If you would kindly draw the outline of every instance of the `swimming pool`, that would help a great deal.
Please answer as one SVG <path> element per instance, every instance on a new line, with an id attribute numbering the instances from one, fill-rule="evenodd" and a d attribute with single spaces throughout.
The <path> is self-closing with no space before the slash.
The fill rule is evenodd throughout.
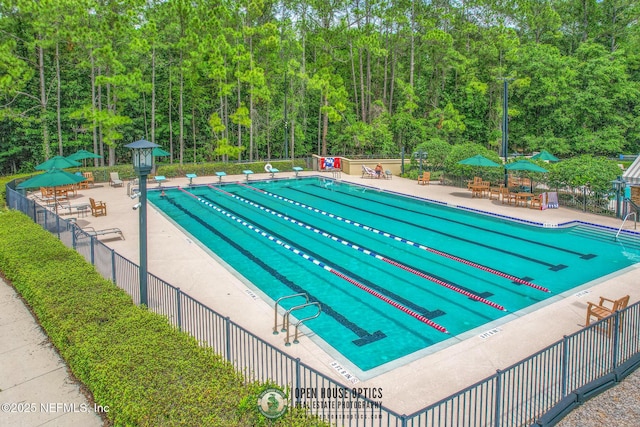
<path id="1" fill-rule="evenodd" d="M 187 232 L 216 254 L 263 293 L 274 301 L 283 296 L 304 292 L 321 305 L 322 315 L 305 323 L 317 336 L 364 372 L 458 336 L 588 282 L 636 263 L 640 257 L 637 244 L 615 242 L 612 233 L 593 233 L 583 226 L 547 229 L 465 211 L 417 199 L 319 178 L 296 179 L 193 187 L 182 189 L 165 189 L 167 196 L 163 198 L 156 192 L 149 192 L 149 200 Z M 285 300 L 284 308 L 300 304 L 300 299 Z"/>

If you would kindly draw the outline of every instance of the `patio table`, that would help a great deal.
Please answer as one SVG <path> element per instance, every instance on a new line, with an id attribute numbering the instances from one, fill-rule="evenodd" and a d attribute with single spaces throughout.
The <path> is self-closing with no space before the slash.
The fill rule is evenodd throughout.
<path id="1" fill-rule="evenodd" d="M 481 183 L 477 183 L 473 184 L 469 184 L 469 189 L 471 190 L 472 194 L 472 198 L 476 197 L 483 198 L 485 194 L 489 191 L 489 187 L 486 182 L 485 184 Z"/>
<path id="2" fill-rule="evenodd" d="M 534 195 L 533 193 L 525 192 L 517 192 L 516 195 L 516 204 L 518 207 L 521 203 L 523 207 L 527 207 L 527 206 L 529 199 L 533 197 Z"/>

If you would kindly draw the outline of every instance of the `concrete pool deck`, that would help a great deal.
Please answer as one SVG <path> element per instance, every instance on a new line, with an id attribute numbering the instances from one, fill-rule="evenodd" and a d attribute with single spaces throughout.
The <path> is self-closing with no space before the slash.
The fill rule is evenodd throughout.
<path id="1" fill-rule="evenodd" d="M 380 387 L 383 393 L 382 403 L 397 412 L 409 414 L 462 389 L 528 356 L 584 326 L 587 301 L 596 301 L 600 295 L 615 298 L 629 294 L 633 303 L 640 299 L 640 291 L 636 278 L 640 264 L 550 299 L 526 310 L 508 315 L 505 323 L 487 325 L 443 345 L 416 353 L 365 373 L 360 373 L 337 354 L 332 354 L 307 336 L 302 337 L 299 344 L 285 347 L 283 334 L 272 335 L 274 313 L 272 303 L 227 269 L 151 205 L 148 211 L 148 270 L 204 304 L 233 320 L 283 351 L 342 383 L 349 384 L 331 365 L 336 360 L 359 378 L 358 387 Z M 394 177 L 390 180 L 364 178 L 342 174 L 341 180 L 465 207 L 552 225 L 577 220 L 618 228 L 622 222 L 618 219 L 599 216 L 561 207 L 542 211 L 503 204 L 499 201 L 472 197 L 465 189 L 437 184 L 418 185 L 417 181 Z M 137 263 L 139 255 L 138 238 L 138 212 L 131 208 L 137 202 L 128 197 L 126 181 L 124 186 L 114 188 L 102 182 L 93 188 L 81 191 L 71 201 L 72 205 L 87 202 L 89 197 L 107 203 L 107 216 L 93 217 L 89 213 L 82 217 L 74 213 L 62 217 L 75 217 L 80 227 L 92 226 L 97 230 L 114 227 L 120 228 L 127 239 L 123 240 L 117 235 L 99 236 L 100 240 L 120 254 Z M 163 186 L 188 186 L 189 178 L 170 178 Z M 218 176 L 194 178 L 194 184 L 218 183 Z M 223 182 L 246 182 L 245 175 L 224 176 Z M 270 173 L 252 174 L 249 181 L 270 178 Z M 294 173 L 280 172 L 276 178 L 293 177 Z M 324 175 L 318 172 L 301 172 L 299 176 Z M 149 188 L 154 189 L 158 185 L 150 183 Z M 625 227 L 633 229 L 633 222 Z"/>

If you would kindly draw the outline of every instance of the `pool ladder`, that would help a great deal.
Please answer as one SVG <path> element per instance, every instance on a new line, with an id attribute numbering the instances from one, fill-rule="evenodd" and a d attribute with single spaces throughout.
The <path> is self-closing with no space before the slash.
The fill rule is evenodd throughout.
<path id="1" fill-rule="evenodd" d="M 285 346 L 290 346 L 290 321 L 291 313 L 297 310 L 312 306 L 317 306 L 317 312 L 310 316 L 301 319 L 296 323 L 293 343 L 298 343 L 298 338 L 299 328 L 304 322 L 318 317 L 321 313 L 321 306 L 319 302 L 309 302 L 309 297 L 307 293 L 299 293 L 279 298 L 276 302 L 274 310 L 274 324 L 273 333 L 274 335 L 278 334 L 278 324 L 277 320 L 278 316 L 278 305 L 283 300 L 296 297 L 305 297 L 305 303 L 293 307 L 286 311 L 284 315 L 283 314 L 282 328 L 279 332 L 287 332 L 287 336 L 285 342 Z"/>

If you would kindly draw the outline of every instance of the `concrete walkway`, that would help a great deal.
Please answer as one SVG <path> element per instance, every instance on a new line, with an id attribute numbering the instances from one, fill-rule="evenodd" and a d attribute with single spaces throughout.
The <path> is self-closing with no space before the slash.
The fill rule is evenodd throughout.
<path id="1" fill-rule="evenodd" d="M 0 426 L 42 426 L 71 427 L 79 426 L 88 427 L 103 425 L 102 418 L 96 412 L 94 406 L 83 394 L 77 381 L 71 378 L 66 365 L 53 347 L 30 311 L 12 287 L 0 278 Z"/>

